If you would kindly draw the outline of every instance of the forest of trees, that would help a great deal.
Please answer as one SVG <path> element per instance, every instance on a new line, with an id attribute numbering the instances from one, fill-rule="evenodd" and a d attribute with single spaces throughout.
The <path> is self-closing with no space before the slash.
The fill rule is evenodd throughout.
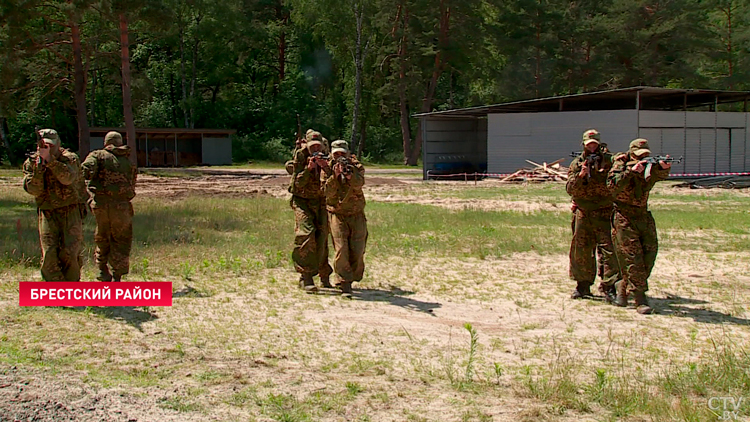
<path id="1" fill-rule="evenodd" d="M 330 139 L 347 139 L 362 156 L 372 161 L 417 163 L 421 141 L 414 113 L 638 85 L 737 90 L 750 89 L 750 2 L 744 0 L 123 0 L 0 0 L 0 134 L 4 158 L 16 166 L 34 146 L 33 126 L 54 127 L 60 132 L 64 145 L 84 156 L 89 148 L 88 127 L 144 127 L 237 129 L 233 149 L 234 161 L 287 159 L 294 144 L 297 112 L 302 118 L 303 130 L 313 126 Z"/>

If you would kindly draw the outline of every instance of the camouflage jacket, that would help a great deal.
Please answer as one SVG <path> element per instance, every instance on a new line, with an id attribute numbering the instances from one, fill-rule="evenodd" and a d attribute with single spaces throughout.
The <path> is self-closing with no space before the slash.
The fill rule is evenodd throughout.
<path id="1" fill-rule="evenodd" d="M 363 165 L 352 154 L 351 159 L 353 169 L 351 179 L 347 179 L 342 175 L 338 177 L 333 174 L 329 176 L 325 183 L 324 192 L 325 190 L 326 206 L 327 210 L 332 213 L 342 215 L 354 215 L 363 212 L 366 203 L 362 188 L 365 182 L 365 170 Z M 333 170 L 334 162 L 332 159 L 329 165 Z"/>
<path id="2" fill-rule="evenodd" d="M 326 171 L 319 167 L 313 170 L 309 170 L 307 160 L 310 155 L 308 149 L 297 149 L 292 165 L 293 169 L 289 190 L 289 192 L 296 196 L 307 199 L 321 199 L 324 197 L 323 184 L 329 175 Z"/>
<path id="3" fill-rule="evenodd" d="M 24 177 L 23 182 L 24 190 L 35 197 L 37 208 L 44 210 L 49 210 L 69 206 L 83 202 L 80 191 L 80 179 L 81 173 L 79 159 L 77 155 L 61 147 L 60 156 L 45 164 L 37 165 L 37 153 L 33 153 L 23 164 L 23 171 Z"/>
<path id="4" fill-rule="evenodd" d="M 130 201 L 135 195 L 135 187 L 138 169 L 129 161 L 130 150 L 129 146 L 116 147 L 108 144 L 104 149 L 92 151 L 81 165 L 83 177 L 90 181 L 88 187 L 93 195 L 94 205 Z"/>
<path id="5" fill-rule="evenodd" d="M 594 168 L 590 168 L 590 178 L 586 175 L 580 177 L 580 172 L 588 154 L 584 155 L 584 153 L 574 159 L 569 168 L 566 190 L 578 207 L 586 211 L 590 211 L 607 207 L 611 207 L 614 198 L 607 184 L 607 180 L 608 174 L 613 164 L 613 155 L 607 152 L 603 152 L 600 148 L 597 152 L 602 157 Z"/>
<path id="6" fill-rule="evenodd" d="M 614 157 L 614 164 L 608 175 L 607 183 L 611 190 L 615 198 L 615 204 L 620 206 L 634 208 L 632 207 L 646 209 L 650 191 L 657 181 L 665 180 L 669 176 L 670 169 L 662 169 L 659 164 L 653 165 L 649 179 L 647 181 L 644 176 L 645 171 L 640 173 L 633 172 L 632 168 L 638 161 L 634 160 L 630 160 L 629 155 L 625 153 L 621 153 Z"/>

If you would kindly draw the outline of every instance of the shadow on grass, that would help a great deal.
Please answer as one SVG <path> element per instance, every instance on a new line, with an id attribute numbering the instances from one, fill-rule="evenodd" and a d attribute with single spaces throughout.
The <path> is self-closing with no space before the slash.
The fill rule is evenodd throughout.
<path id="1" fill-rule="evenodd" d="M 376 302 L 387 302 L 392 305 L 401 307 L 408 310 L 423 312 L 428 314 L 434 316 L 433 311 L 442 306 L 440 303 L 432 302 L 426 302 L 413 299 L 404 296 L 414 295 L 414 292 L 406 291 L 392 285 L 390 290 L 372 289 L 363 289 L 353 288 L 352 300 L 358 300 Z"/>
<path id="2" fill-rule="evenodd" d="M 118 321 L 123 321 L 142 332 L 143 333 L 142 324 L 157 319 L 158 317 L 150 312 L 142 310 L 132 306 L 121 306 L 117 307 L 93 307 L 89 309 L 94 314 Z"/>
<path id="3" fill-rule="evenodd" d="M 173 292 L 173 298 L 179 298 L 183 297 L 198 298 L 210 297 L 212 295 L 200 291 L 188 285 L 186 285 L 180 289 Z"/>
<path id="4" fill-rule="evenodd" d="M 666 299 L 654 298 L 649 298 L 649 303 L 655 311 L 655 314 L 680 317 L 692 318 L 695 322 L 713 324 L 720 324 L 727 323 L 744 326 L 750 326 L 750 320 L 736 317 L 731 315 L 716 311 L 704 309 L 698 309 L 681 305 L 709 304 L 708 301 L 697 299 L 685 298 L 675 295 L 667 294 Z"/>

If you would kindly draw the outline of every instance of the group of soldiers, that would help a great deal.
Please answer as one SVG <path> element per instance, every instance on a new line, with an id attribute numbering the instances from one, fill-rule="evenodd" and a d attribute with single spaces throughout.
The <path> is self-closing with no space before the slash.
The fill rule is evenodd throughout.
<path id="1" fill-rule="evenodd" d="M 329 149 L 328 141 L 317 131 L 307 130 L 305 137 L 298 140 L 293 159 L 287 163 L 287 170 L 291 177 L 289 191 L 292 195 L 290 204 L 295 214 L 295 236 L 292 256 L 296 271 L 300 274 L 299 287 L 310 294 L 318 290 L 313 278 L 317 275 L 323 288 L 334 288 L 329 279 L 332 273 L 336 274 L 336 285 L 344 296 L 352 296 L 352 282 L 362 281 L 364 271 L 364 256 L 368 234 L 366 218 L 364 213 L 365 199 L 362 188 L 365 182 L 365 168 L 350 151 L 346 141 L 340 140 L 332 142 Z M 333 240 L 334 252 L 333 269 L 328 262 L 328 242 L 329 232 Z"/>
<path id="2" fill-rule="evenodd" d="M 648 314 L 652 312 L 647 300 L 648 280 L 657 255 L 658 241 L 654 219 L 648 209 L 649 194 L 655 183 L 668 177 L 671 164 L 661 160 L 652 172 L 646 170 L 646 159 L 651 153 L 647 139 L 633 139 L 627 152 L 614 155 L 609 152 L 598 131 L 591 129 L 584 132 L 582 140 L 583 151 L 571 162 L 566 189 L 572 200 L 572 239 L 570 251 L 570 276 L 576 283 L 573 299 L 592 297 L 591 288 L 598 273 L 601 278 L 599 290 L 608 302 L 625 308 L 632 293 L 637 313 Z M 95 261 L 100 281 L 120 281 L 128 271 L 133 232 L 132 225 L 137 168 L 130 160 L 130 147 L 124 145 L 120 132 L 110 132 L 105 136 L 103 149 L 92 151 L 81 165 L 77 155 L 61 147 L 60 138 L 54 129 L 43 129 L 38 132 L 42 142 L 23 165 L 24 190 L 35 197 L 42 254 L 41 274 L 44 281 L 79 281 L 81 275 L 83 240 L 82 222 L 90 208 L 96 218 L 95 245 Z M 313 278 L 318 275 L 322 288 L 333 288 L 329 277 L 335 272 L 335 284 L 344 296 L 352 296 L 352 282 L 362 281 L 364 271 L 364 257 L 368 233 L 363 190 L 365 169 L 343 139 L 329 143 L 318 131 L 308 130 L 304 138 L 298 139 L 293 158 L 286 167 L 291 177 L 289 191 L 292 195 L 290 203 L 295 215 L 295 236 L 292 256 L 296 271 L 300 274 L 299 287 L 310 294 L 318 290 Z M 334 253 L 333 269 L 328 259 L 328 235 L 333 239 Z"/>
<path id="3" fill-rule="evenodd" d="M 129 272 L 129 258 L 132 241 L 132 229 L 133 209 L 131 201 L 135 194 L 137 167 L 129 161 L 130 147 L 123 144 L 121 133 L 113 131 L 105 136 L 103 149 L 91 152 L 81 165 L 78 155 L 62 147 L 59 135 L 54 129 L 43 129 L 38 131 L 40 142 L 36 150 L 23 164 L 23 186 L 25 191 L 35 197 L 37 208 L 39 233 L 42 252 L 41 273 L 43 281 L 79 281 L 81 276 L 83 241 L 82 221 L 91 209 L 96 219 L 95 244 L 95 262 L 99 271 L 97 279 L 101 281 L 121 281 L 123 276 Z"/>
<path id="4" fill-rule="evenodd" d="M 638 138 L 631 142 L 628 151 L 614 155 L 609 152 L 597 130 L 591 129 L 583 133 L 582 141 L 583 151 L 570 165 L 566 187 L 567 192 L 572 198 L 572 229 L 573 235 L 569 256 L 570 260 L 569 275 L 577 284 L 571 297 L 575 299 L 592 297 L 591 289 L 598 272 L 601 278 L 599 289 L 608 303 L 627 308 L 629 295 L 633 294 L 636 311 L 641 314 L 650 314 L 653 310 L 649 305 L 647 297 L 648 281 L 657 256 L 658 244 L 655 222 L 648 208 L 649 193 L 657 181 L 665 180 L 669 174 L 672 163 L 661 161 L 650 171 L 646 170 L 648 165 L 645 160 L 651 153 L 647 139 Z"/>

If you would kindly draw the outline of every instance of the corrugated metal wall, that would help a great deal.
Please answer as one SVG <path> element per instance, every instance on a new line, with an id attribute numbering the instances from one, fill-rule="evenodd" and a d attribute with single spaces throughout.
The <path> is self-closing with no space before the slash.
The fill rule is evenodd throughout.
<path id="1" fill-rule="evenodd" d="M 748 114 L 736 112 L 684 112 L 662 111 L 641 111 L 640 126 L 640 136 L 649 139 L 653 152 L 661 155 L 666 154 L 677 157 L 684 156 L 684 162 L 674 166 L 671 173 L 698 173 L 743 172 L 750 170 L 749 161 L 747 157 L 747 146 L 746 127 Z"/>
<path id="2" fill-rule="evenodd" d="M 637 137 L 648 139 L 655 154 L 685 157 L 683 163 L 675 166 L 672 173 L 705 173 L 750 171 L 746 130 L 749 113 L 718 112 L 649 111 L 618 110 L 604 111 L 494 114 L 488 115 L 488 172 L 493 173 L 510 173 L 528 165 L 525 160 L 530 160 L 539 163 L 565 158 L 565 164 L 569 163 L 568 153 L 580 150 L 581 133 L 588 128 L 596 128 L 602 135 L 602 140 L 608 144 L 611 151 L 618 152 L 627 150 L 629 142 Z"/>
<path id="3" fill-rule="evenodd" d="M 423 122 L 423 138 L 424 146 L 423 163 L 424 171 L 440 171 L 444 169 L 452 168 L 460 171 L 473 171 L 484 172 L 487 168 L 487 119 L 468 118 L 464 119 L 456 118 L 445 119 L 433 118 L 426 118 Z"/>
<path id="4" fill-rule="evenodd" d="M 611 151 L 621 151 L 628 148 L 629 142 L 637 136 L 638 114 L 636 110 L 617 110 L 613 111 L 597 111 L 530 113 L 492 114 L 488 115 L 488 172 L 493 173 L 511 173 L 521 168 L 529 166 L 527 159 L 538 163 L 551 162 L 563 158 L 566 166 L 572 159 L 567 156 L 573 151 L 581 151 L 581 135 L 586 129 L 595 128 L 602 134 L 602 141 L 607 143 Z"/>

